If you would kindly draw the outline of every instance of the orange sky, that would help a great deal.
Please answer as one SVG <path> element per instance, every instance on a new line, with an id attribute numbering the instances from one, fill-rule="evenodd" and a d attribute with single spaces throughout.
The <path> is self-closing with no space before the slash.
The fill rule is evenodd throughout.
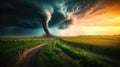
<path id="1" fill-rule="evenodd" d="M 103 3 L 98 4 L 96 7 L 94 7 L 90 10 L 81 18 L 76 18 L 76 16 L 73 20 L 73 23 L 76 24 L 82 25 L 83 27 L 83 25 L 86 26 L 120 26 L 120 3 L 118 3 L 114 2 L 116 3 L 112 2 L 114 3 L 109 3 L 103 6 Z M 94 10 L 97 8 L 102 8 L 98 10 L 94 12 Z"/>
<path id="2" fill-rule="evenodd" d="M 94 7 L 88 11 L 87 12 L 83 17 L 78 17 L 79 15 L 78 16 L 70 15 L 73 17 L 73 21 L 72 25 L 70 25 L 68 29 L 62 30 L 63 31 L 59 34 L 62 35 L 80 35 L 78 34 L 83 35 L 109 35 L 120 34 L 120 1 L 118 0 L 101 0 L 101 2 L 100 2 Z"/>

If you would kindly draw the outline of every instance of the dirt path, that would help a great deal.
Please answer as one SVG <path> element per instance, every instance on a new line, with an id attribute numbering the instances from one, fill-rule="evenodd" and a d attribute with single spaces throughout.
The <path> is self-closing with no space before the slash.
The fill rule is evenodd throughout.
<path id="1" fill-rule="evenodd" d="M 33 59 L 39 50 L 43 47 L 49 44 L 49 42 L 46 43 L 44 43 L 29 49 L 25 50 L 19 57 L 16 63 L 13 67 L 32 67 L 29 65 L 32 65 L 32 62 L 31 61 L 35 60 Z"/>

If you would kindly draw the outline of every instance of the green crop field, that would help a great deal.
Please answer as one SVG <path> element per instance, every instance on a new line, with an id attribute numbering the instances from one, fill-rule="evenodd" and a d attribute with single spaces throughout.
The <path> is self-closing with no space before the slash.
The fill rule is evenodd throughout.
<path id="1" fill-rule="evenodd" d="M 91 59 L 92 61 L 91 61 L 91 63 L 95 63 L 95 64 L 92 64 L 93 65 L 97 64 L 98 61 L 94 62 L 94 60 L 97 60 L 98 58 L 99 62 L 101 62 L 100 65 L 99 65 L 99 63 L 98 63 L 98 65 L 100 66 L 100 65 L 103 65 L 104 66 L 104 65 L 108 65 L 108 66 L 105 66 L 105 67 L 117 67 L 115 65 L 110 65 L 110 64 L 114 64 L 115 63 L 119 65 L 120 62 L 120 36 L 79 36 L 79 37 L 64 37 L 61 40 L 63 43 L 65 43 L 66 45 L 69 46 L 70 48 L 73 49 L 73 48 L 76 49 L 76 51 L 78 51 L 79 52 L 80 51 L 80 54 L 78 52 L 80 58 L 82 58 L 80 56 L 84 56 L 85 57 L 86 56 L 87 60 L 90 60 Z M 87 63 L 87 65 L 89 65 L 90 67 L 93 67 L 93 66 L 90 66 L 91 65 L 90 62 L 89 63 Z M 104 61 L 100 61 L 104 59 Z M 88 55 L 89 59 L 87 58 Z M 84 55 L 84 52 L 85 52 L 85 55 Z M 99 58 L 101 58 L 101 60 Z M 93 61 L 92 59 L 94 59 Z M 82 54 L 83 51 L 83 54 Z M 72 52 L 72 50 L 71 51 Z M 95 58 L 96 57 L 96 59 Z M 69 53 L 68 53 L 69 54 Z M 75 54 L 74 55 L 75 55 Z M 84 59 L 85 60 L 85 59 Z M 107 61 L 107 62 L 106 61 Z M 86 65 L 86 64 L 85 64 Z M 90 65 L 89 64 L 90 64 Z M 110 66 L 109 65 L 110 65 Z M 86 66 L 85 67 L 86 67 Z"/>
<path id="2" fill-rule="evenodd" d="M 41 44 L 44 43 L 54 40 L 49 38 L 44 38 L 30 37 L 0 37 L 0 63 L 1 61 L 0 67 L 12 67 L 13 64 L 14 66 L 14 64 L 17 60 L 18 58 L 23 52 L 24 51 L 36 46 Z"/>
<path id="3" fill-rule="evenodd" d="M 29 57 L 27 63 L 30 59 L 31 62 L 26 64 L 29 66 L 26 66 L 27 67 L 119 67 L 120 61 L 120 36 L 78 36 L 76 37 L 70 37 L 52 38 L 48 38 L 30 37 L 1 37 L 0 42 L 0 63 L 4 64 L 5 65 L 4 67 L 13 67 L 18 58 L 17 56 L 25 50 L 26 50 L 44 43 L 49 42 L 50 42 L 49 44 L 41 48 L 40 49 L 35 55 L 31 56 L 32 58 Z M 15 61 L 9 61 L 11 57 Z M 21 67 L 25 67 L 25 66 L 18 66 Z M 26 61 L 22 62 L 25 63 L 26 63 Z M 0 66 L 1 67 L 3 67 L 4 66 Z M 25 60 L 27 60 L 26 58 Z"/>
<path id="4" fill-rule="evenodd" d="M 7 37 L 9 38 L 1 38 L 0 41 L 0 56 L 5 55 L 3 54 L 8 54 L 12 52 L 16 52 L 20 50 L 22 50 L 33 47 L 42 43 L 44 43 L 48 41 L 49 41 L 49 39 L 43 38 L 39 39 L 41 38 L 13 38 L 9 37 L 11 38 Z"/>
<path id="5" fill-rule="evenodd" d="M 96 53 L 97 54 L 104 55 L 102 56 L 107 56 L 114 59 L 119 60 L 120 60 L 120 36 L 83 36 L 79 37 L 64 37 L 62 38 L 64 42 L 65 42 L 70 45 L 79 48 L 77 49 L 81 49 Z"/>

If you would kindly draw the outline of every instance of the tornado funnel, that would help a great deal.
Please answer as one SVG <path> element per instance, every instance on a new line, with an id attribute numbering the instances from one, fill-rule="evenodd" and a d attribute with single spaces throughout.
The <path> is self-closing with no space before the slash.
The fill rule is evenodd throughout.
<path id="1" fill-rule="evenodd" d="M 40 16 L 41 22 L 44 30 L 46 34 L 46 36 L 51 36 L 51 35 L 48 29 L 48 23 L 47 18 L 48 20 L 47 16 L 41 15 Z"/>

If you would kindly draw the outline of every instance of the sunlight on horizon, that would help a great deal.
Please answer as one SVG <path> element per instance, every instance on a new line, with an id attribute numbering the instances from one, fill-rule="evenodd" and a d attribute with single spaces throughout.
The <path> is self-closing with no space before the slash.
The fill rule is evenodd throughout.
<path id="1" fill-rule="evenodd" d="M 120 26 L 82 26 L 80 27 L 72 28 L 72 27 L 65 30 L 60 30 L 60 33 L 57 35 L 64 36 L 73 36 L 86 35 L 119 35 L 120 33 Z"/>
<path id="2" fill-rule="evenodd" d="M 120 26 L 93 26 L 89 27 L 84 27 L 84 35 L 119 35 L 120 33 Z"/>

